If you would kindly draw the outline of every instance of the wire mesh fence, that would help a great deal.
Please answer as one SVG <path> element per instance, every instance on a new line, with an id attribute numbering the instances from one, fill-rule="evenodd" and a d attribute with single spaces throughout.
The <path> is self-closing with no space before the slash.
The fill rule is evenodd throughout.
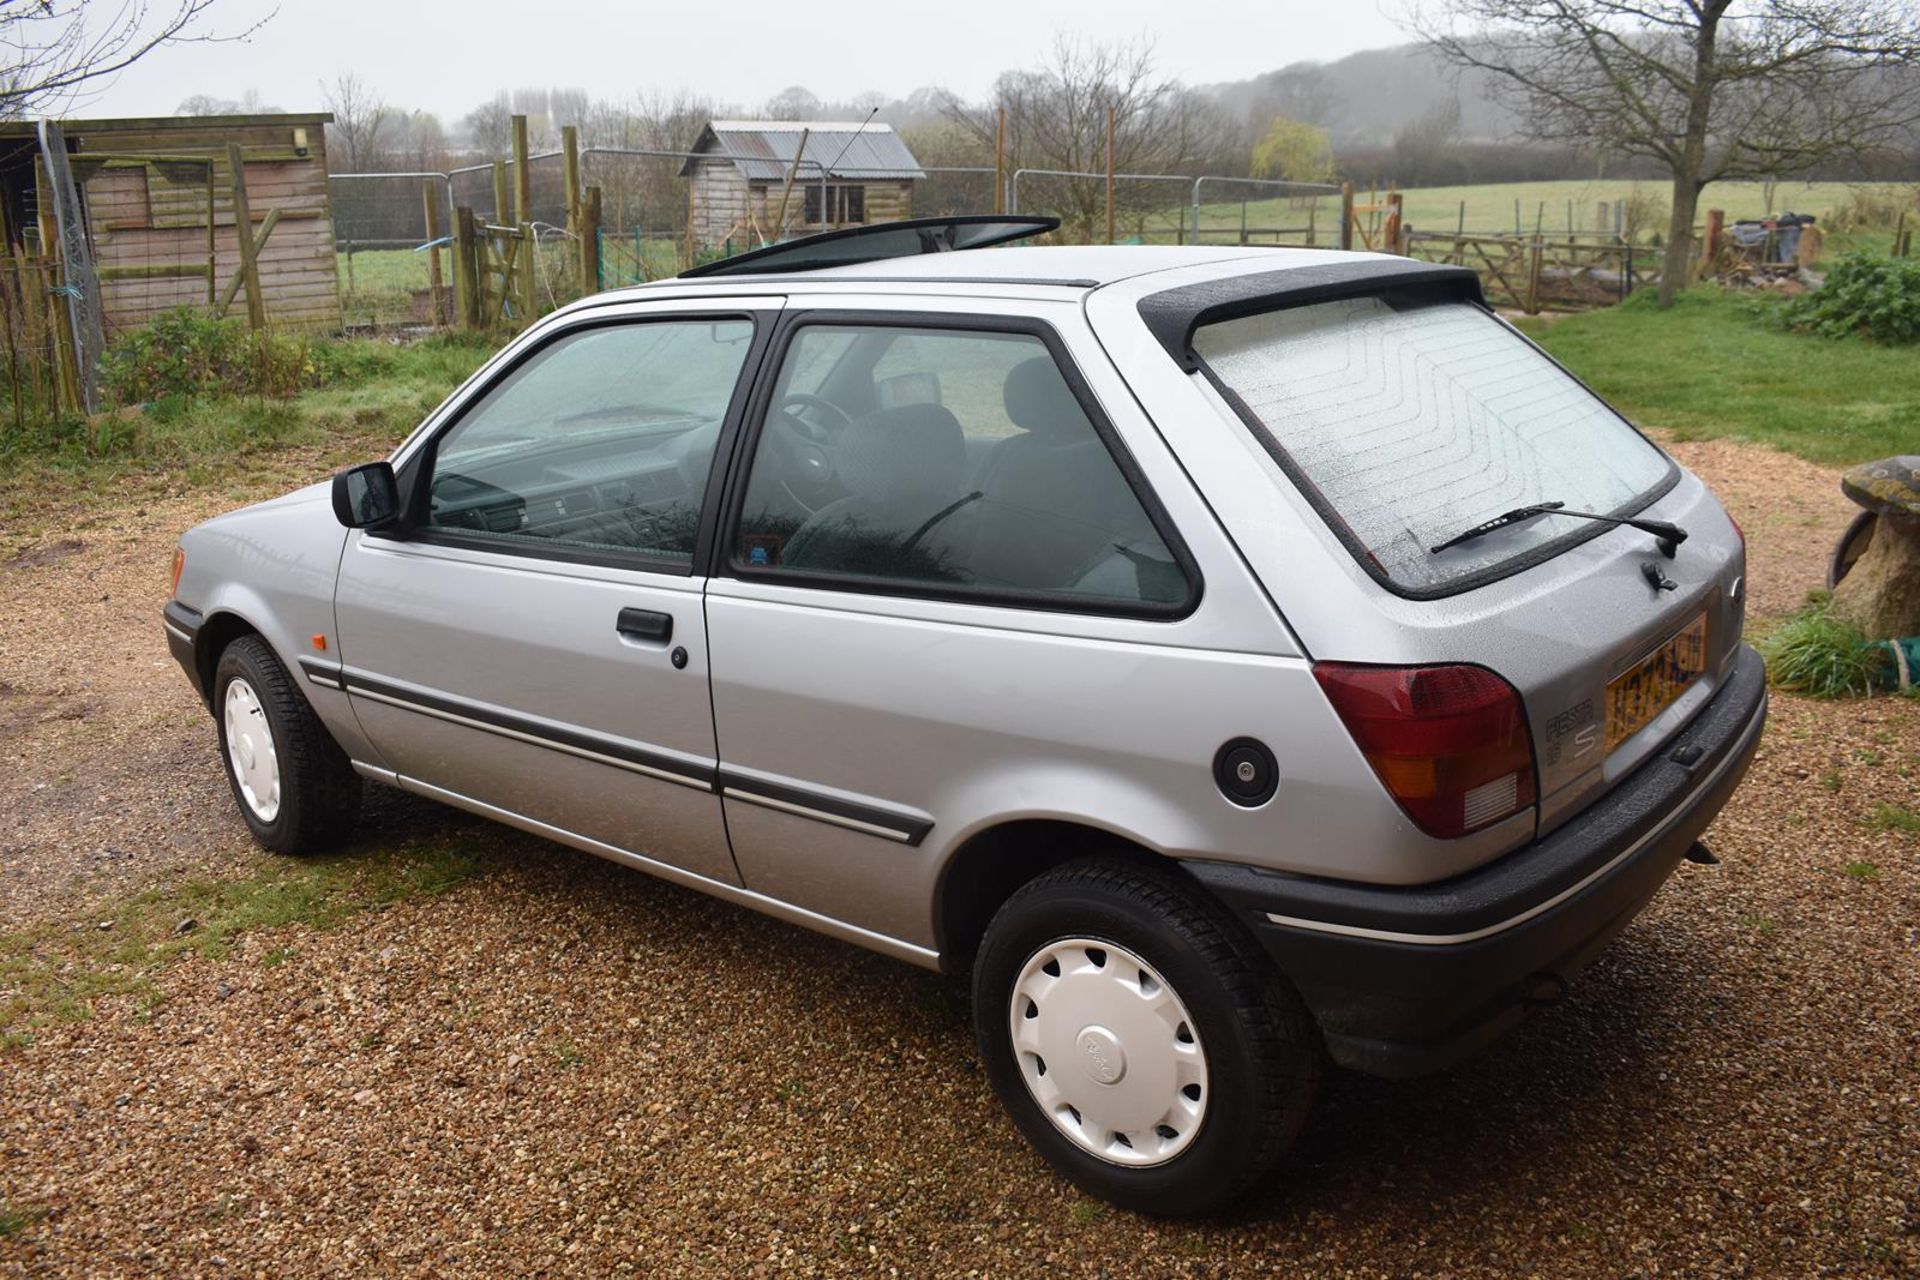
<path id="1" fill-rule="evenodd" d="M 1055 242 L 1288 244 L 1338 246 L 1342 230 L 1341 189 L 1332 186 L 1210 176 L 1090 172 L 1027 167 L 1000 174 L 988 166 L 929 166 L 909 181 L 892 171 L 867 172 L 803 160 L 772 183 L 761 177 L 718 210 L 706 207 L 691 174 L 715 154 L 591 145 L 577 151 L 579 187 L 600 192 L 593 281 L 573 283 L 575 291 L 626 286 L 670 276 L 695 263 L 745 252 L 801 234 L 900 217 L 1008 211 L 1059 217 Z M 419 324 L 442 314 L 433 303 L 451 279 L 433 282 L 431 243 L 449 236 L 456 208 L 471 209 L 477 225 L 518 228 L 523 217 L 531 225 L 546 294 L 561 295 L 559 272 L 568 258 L 556 245 L 572 236 L 566 154 L 555 150 L 527 157 L 525 211 L 515 161 L 467 165 L 436 173 L 334 175 L 333 188 L 344 309 L 349 326 Z"/>

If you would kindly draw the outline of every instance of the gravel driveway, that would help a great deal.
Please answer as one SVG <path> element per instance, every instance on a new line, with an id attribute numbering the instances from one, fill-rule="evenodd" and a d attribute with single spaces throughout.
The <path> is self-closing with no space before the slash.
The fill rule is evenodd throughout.
<path id="1" fill-rule="evenodd" d="M 1284 1174 L 1232 1219 L 1174 1225 L 1113 1212 L 1055 1180 L 1002 1116 L 973 1057 L 963 1001 L 947 981 L 403 796 L 380 800 L 356 856 L 370 864 L 403 847 L 458 851 L 464 879 L 322 921 L 238 930 L 228 950 L 182 950 L 140 992 L 94 999 L 90 1019 L 52 1021 L 0 1040 L 0 1273 L 34 1275 L 690 1275 L 1883 1276 L 1920 1274 L 1920 835 L 1873 822 L 1882 805 L 1920 808 L 1920 702 L 1896 699 L 1833 705 L 1781 697 L 1750 779 L 1708 837 L 1722 865 L 1684 868 L 1560 1006 L 1453 1073 L 1407 1084 L 1334 1077 Z M 277 871 L 248 844 L 214 760 L 212 726 L 167 658 L 157 618 L 173 536 L 185 524 L 268 490 L 315 459 L 292 456 L 247 492 L 140 492 L 53 508 L 36 528 L 0 529 L 0 932 L 0 1008 L 35 963 L 72 977 L 69 955 L 208 884 L 245 885 Z M 1723 493 L 1751 539 L 1754 609 L 1774 614 L 1796 606 L 1849 512 L 1829 473 L 1765 450 L 1718 442 L 1674 448 Z"/>

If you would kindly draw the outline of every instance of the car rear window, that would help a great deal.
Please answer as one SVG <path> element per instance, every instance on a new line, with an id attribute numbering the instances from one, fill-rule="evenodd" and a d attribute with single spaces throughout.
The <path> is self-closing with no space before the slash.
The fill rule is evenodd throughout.
<path id="1" fill-rule="evenodd" d="M 1470 585 L 1571 533 L 1603 528 L 1568 517 L 1548 516 L 1522 522 L 1437 554 L 1429 548 L 1504 511 L 1539 502 L 1560 501 L 1570 509 L 1615 514 L 1633 511 L 1673 474 L 1668 458 L 1583 386 L 1494 317 L 1466 302 L 1415 303 L 1365 297 L 1268 312 L 1204 325 L 1194 333 L 1193 348 L 1219 384 L 1231 392 L 1323 512 L 1328 512 L 1364 563 L 1402 592 L 1433 594 Z"/>

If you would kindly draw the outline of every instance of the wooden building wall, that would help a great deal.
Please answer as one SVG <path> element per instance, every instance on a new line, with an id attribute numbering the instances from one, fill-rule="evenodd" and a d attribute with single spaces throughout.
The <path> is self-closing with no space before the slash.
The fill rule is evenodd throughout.
<path id="1" fill-rule="evenodd" d="M 259 258 L 262 294 L 269 323 L 277 327 L 338 329 L 342 318 L 323 124 L 292 116 L 286 121 L 223 122 L 217 118 L 75 124 L 68 131 L 83 171 L 88 156 L 117 155 L 207 157 L 213 160 L 216 289 L 222 289 L 240 265 L 226 150 L 230 141 L 241 147 L 254 232 L 275 208 L 281 217 Z M 140 326 L 162 312 L 183 305 L 206 305 L 205 278 L 165 278 L 153 269 L 206 263 L 207 193 L 203 169 L 152 163 L 138 166 L 115 165 L 95 172 L 83 184 L 108 334 Z M 295 154 L 294 129 L 305 130 L 307 155 Z M 233 310 L 245 314 L 242 294 Z"/>
<path id="2" fill-rule="evenodd" d="M 778 239 L 774 226 L 784 183 L 750 183 L 730 160 L 717 158 L 697 160 L 691 177 L 692 223 L 695 242 L 706 247 L 718 247 L 731 238 L 736 252 L 759 246 L 754 232 Z M 865 181 L 865 216 L 867 224 L 911 217 L 913 183 L 909 180 Z M 832 224 L 816 225 L 806 223 L 804 194 L 797 186 L 789 197 L 785 220 L 785 235 L 794 236 L 831 229 Z M 829 185 L 846 186 L 855 184 L 842 180 Z"/>

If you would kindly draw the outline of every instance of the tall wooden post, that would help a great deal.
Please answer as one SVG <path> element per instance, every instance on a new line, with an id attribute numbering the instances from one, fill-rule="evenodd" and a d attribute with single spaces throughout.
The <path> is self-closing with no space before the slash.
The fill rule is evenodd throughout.
<path id="1" fill-rule="evenodd" d="M 1338 243 L 1341 250 L 1348 251 L 1352 249 L 1354 217 L 1354 190 L 1352 182 L 1344 182 L 1341 188 L 1341 216 Z"/>
<path id="2" fill-rule="evenodd" d="M 424 216 L 425 235 L 428 244 L 430 296 L 434 324 L 444 323 L 445 317 L 442 302 L 444 284 L 442 270 L 441 249 L 438 243 L 442 234 L 436 196 L 436 184 L 434 179 L 424 179 L 423 184 Z"/>
<path id="3" fill-rule="evenodd" d="M 582 203 L 582 213 L 577 231 L 579 286 L 582 295 L 598 292 L 600 288 L 599 236 L 602 213 L 602 192 L 598 185 L 586 187 Z"/>
<path id="4" fill-rule="evenodd" d="M 529 161 L 528 124 L 525 115 L 515 114 L 511 119 L 511 131 L 514 173 L 514 194 L 513 217 L 515 225 L 523 225 L 531 221 L 531 177 Z"/>
<path id="5" fill-rule="evenodd" d="M 995 159 L 994 213 L 999 214 L 1005 212 L 1006 193 L 1006 110 L 1002 105 L 998 111 Z"/>
<path id="6" fill-rule="evenodd" d="M 494 208 L 489 222 L 494 225 L 503 226 L 509 225 L 510 214 L 507 171 L 505 162 L 497 159 L 492 162 L 492 175 L 494 199 Z"/>
<path id="7" fill-rule="evenodd" d="M 1540 291 L 1543 260 L 1543 242 L 1537 234 L 1531 241 L 1529 246 L 1528 267 L 1523 309 L 1529 315 L 1538 314 L 1541 309 L 1540 300 Z"/>
<path id="8" fill-rule="evenodd" d="M 263 296 L 254 246 L 252 223 L 247 193 L 244 162 L 239 144 L 229 143 L 227 149 L 231 180 L 234 223 L 247 306 L 248 320 L 251 329 L 264 329 L 266 322 Z"/>
<path id="9" fill-rule="evenodd" d="M 210 156 L 206 161 L 206 208 L 207 302 L 210 308 L 215 304 L 217 282 L 216 191 L 216 164 Z"/>
<path id="10" fill-rule="evenodd" d="M 538 245 L 531 222 L 521 222 L 519 226 L 521 240 L 519 262 L 520 322 L 522 326 L 530 325 L 538 314 Z"/>
<path id="11" fill-rule="evenodd" d="M 1114 109 L 1109 105 L 1106 109 L 1105 188 L 1106 212 L 1106 243 L 1110 245 L 1115 242 L 1115 211 L 1114 136 L 1115 122 Z"/>
<path id="12" fill-rule="evenodd" d="M 562 142 L 564 166 L 564 194 L 567 229 L 577 234 L 576 225 L 583 211 L 581 176 L 577 126 L 567 125 L 562 127 Z"/>
<path id="13" fill-rule="evenodd" d="M 1396 190 L 1390 190 L 1387 197 L 1388 210 L 1382 244 L 1383 251 L 1391 253 L 1403 253 L 1402 234 L 1403 225 L 1402 212 L 1402 194 Z"/>
<path id="14" fill-rule="evenodd" d="M 454 209 L 453 244 L 454 299 L 457 321 L 461 326 L 471 330 L 484 328 L 476 226 L 473 210 L 466 205 Z"/>

